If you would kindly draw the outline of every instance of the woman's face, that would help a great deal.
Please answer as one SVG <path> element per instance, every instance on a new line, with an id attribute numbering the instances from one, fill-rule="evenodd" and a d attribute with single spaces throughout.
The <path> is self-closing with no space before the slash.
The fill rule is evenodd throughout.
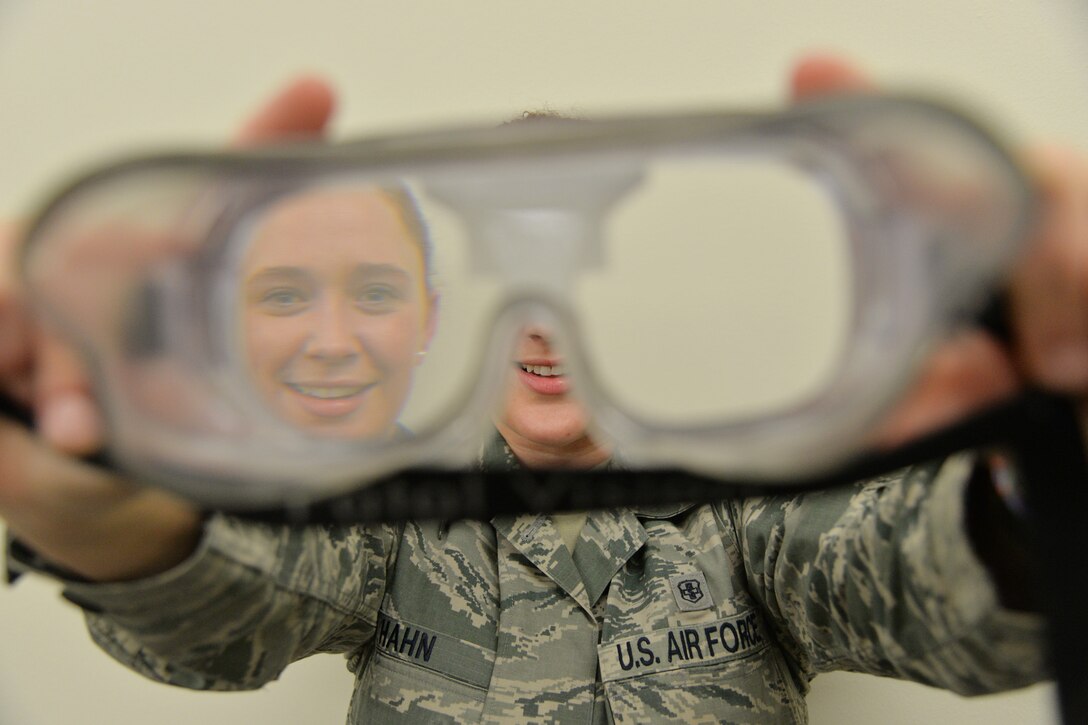
<path id="1" fill-rule="evenodd" d="M 281 418 L 315 433 L 347 438 L 372 438 L 390 435 L 411 388 L 413 373 L 433 335 L 436 301 L 427 288 L 420 242 L 412 238 L 391 198 L 375 186 L 307 191 L 274 204 L 256 228 L 243 260 L 243 302 L 246 351 L 258 391 Z"/>

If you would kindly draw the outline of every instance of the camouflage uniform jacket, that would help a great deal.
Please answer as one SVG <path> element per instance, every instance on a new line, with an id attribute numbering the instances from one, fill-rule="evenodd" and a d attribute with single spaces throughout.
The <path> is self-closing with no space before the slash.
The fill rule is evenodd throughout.
<path id="1" fill-rule="evenodd" d="M 960 458 L 844 489 L 786 497 L 751 498 L 709 505 L 591 513 L 571 555 L 549 517 L 529 515 L 482 522 L 283 528 L 213 517 L 197 552 L 183 565 L 153 578 L 124 584 L 68 584 L 67 595 L 85 605 L 93 638 L 116 659 L 154 679 L 192 688 L 249 689 L 272 680 L 291 662 L 316 652 L 344 653 L 357 678 L 349 723 L 487 722 L 496 723 L 805 722 L 808 682 L 817 672 L 845 669 L 911 679 L 970 694 L 1020 686 L 1044 676 L 1040 621 L 1034 616 L 1003 610 L 961 527 L 968 460 Z M 486 458 L 491 465 L 502 465 L 503 443 Z"/>

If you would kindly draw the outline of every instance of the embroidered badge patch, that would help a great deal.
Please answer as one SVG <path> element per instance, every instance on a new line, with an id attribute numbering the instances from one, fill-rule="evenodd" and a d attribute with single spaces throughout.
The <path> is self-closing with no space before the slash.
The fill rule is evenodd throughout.
<path id="1" fill-rule="evenodd" d="M 714 604 L 703 573 L 699 572 L 693 572 L 670 576 L 670 586 L 678 607 L 682 611 L 697 611 L 712 608 Z"/>

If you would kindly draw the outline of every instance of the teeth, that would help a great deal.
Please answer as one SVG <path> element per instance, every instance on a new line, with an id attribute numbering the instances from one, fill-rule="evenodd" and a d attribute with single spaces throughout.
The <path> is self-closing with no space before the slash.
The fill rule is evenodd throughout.
<path id="1" fill-rule="evenodd" d="M 530 365 L 520 364 L 521 369 L 527 372 L 544 377 L 561 376 L 565 374 L 564 368 L 560 365 L 549 366 L 547 365 Z"/>
<path id="2" fill-rule="evenodd" d="M 367 386 L 309 386 L 289 384 L 289 387 L 304 395 L 320 399 L 338 399 L 351 397 L 364 391 Z"/>

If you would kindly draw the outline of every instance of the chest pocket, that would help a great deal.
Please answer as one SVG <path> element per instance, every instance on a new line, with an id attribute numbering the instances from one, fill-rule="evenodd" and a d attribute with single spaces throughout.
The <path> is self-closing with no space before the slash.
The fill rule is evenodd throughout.
<path id="1" fill-rule="evenodd" d="M 494 652 L 424 625 L 392 617 L 383 609 L 379 616 L 372 651 L 358 678 L 351 706 L 351 722 L 459 723 L 477 721 L 481 716 L 494 662 Z"/>
<path id="2" fill-rule="evenodd" d="M 758 608 L 746 590 L 743 575 L 744 565 L 730 522 L 707 507 L 699 507 L 672 518 L 644 521 L 648 537 L 641 553 L 613 577 L 608 595 L 603 640 L 598 647 L 598 662 L 607 700 L 614 718 L 618 723 L 697 722 L 788 723 L 805 722 L 804 706 L 789 677 L 782 656 Z"/>
<path id="3" fill-rule="evenodd" d="M 349 721 L 357 723 L 460 723 L 480 721 L 494 665 L 498 590 L 494 559 L 494 534 L 487 525 L 476 522 L 458 522 L 447 528 L 433 522 L 406 524 L 379 613 L 370 647 L 358 675 Z"/>

